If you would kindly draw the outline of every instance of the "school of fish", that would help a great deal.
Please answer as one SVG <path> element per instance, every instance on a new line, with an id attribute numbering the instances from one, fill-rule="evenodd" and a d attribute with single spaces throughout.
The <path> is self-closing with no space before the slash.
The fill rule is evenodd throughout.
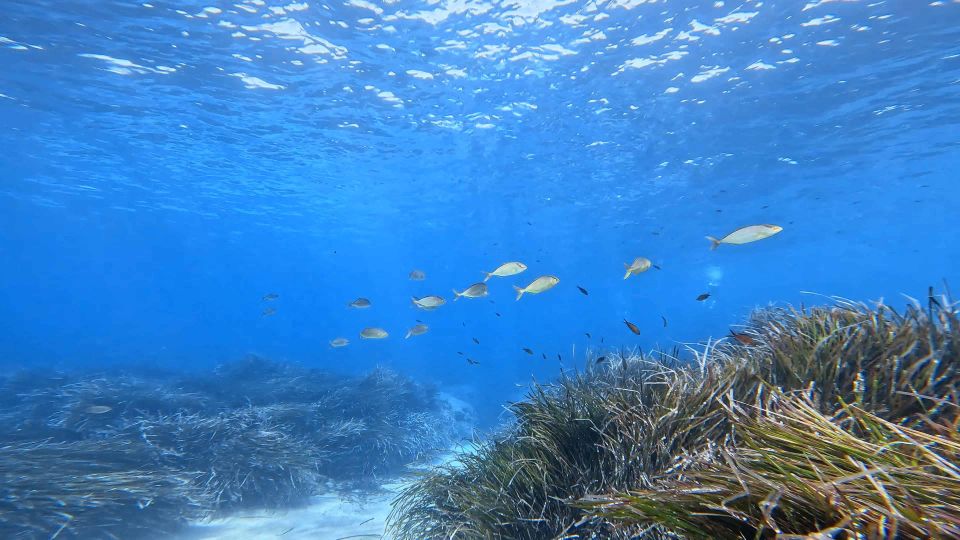
<path id="1" fill-rule="evenodd" d="M 720 238 L 708 236 L 711 251 L 723 244 L 740 245 L 755 242 L 778 234 L 784 229 L 777 225 L 762 224 L 741 227 Z M 461 298 L 476 299 L 488 296 L 489 292 L 487 283 L 491 277 L 507 278 L 524 272 L 529 268 L 523 262 L 512 261 L 502 264 L 492 271 L 484 273 L 484 279 L 461 290 L 453 289 L 454 301 Z M 526 294 L 541 294 L 556 287 L 561 281 L 557 276 L 547 274 L 538 277 L 523 287 L 513 285 L 517 302 Z M 651 268 L 661 270 L 660 266 L 653 263 L 649 258 L 638 256 L 630 263 L 624 263 L 625 271 L 624 280 L 645 273 Z M 425 310 L 436 310 L 447 303 L 442 296 L 429 295 L 421 297 L 412 297 L 414 307 Z M 389 334 L 385 329 L 377 327 L 365 327 L 358 333 L 362 340 L 380 340 L 388 338 Z M 430 328 L 417 319 L 417 323 L 406 331 L 405 339 L 426 334 Z M 745 346 L 752 346 L 755 342 L 749 335 L 730 330 L 730 338 Z M 359 297 L 347 304 L 350 309 L 366 309 L 372 307 L 372 302 L 364 297 Z M 329 342 L 331 348 L 342 348 L 350 344 L 350 340 L 344 337 L 336 337 Z M 414 269 L 408 275 L 410 281 L 426 281 L 426 274 L 421 270 Z M 85 411 L 91 414 L 102 414 L 110 411 L 108 406 L 90 406 Z M 279 294 L 271 292 L 261 297 L 263 302 L 273 304 L 279 299 Z M 625 319 L 624 323 L 632 334 L 640 335 L 641 331 L 637 325 Z M 263 316 L 276 315 L 277 309 L 271 306 L 263 309 Z M 701 302 L 711 297 L 711 293 L 703 293 L 695 299 Z M 590 294 L 584 287 L 577 285 L 577 289 L 585 296 Z M 523 346 L 522 351 L 529 355 L 535 354 L 532 349 Z M 467 357 L 468 364 L 479 365 L 478 361 Z M 605 362 L 605 357 L 598 357 L 597 363 Z M 665 328 L 668 320 L 661 315 Z M 477 338 L 473 338 L 474 343 L 479 345 Z M 543 359 L 547 358 L 546 353 L 542 353 Z"/>

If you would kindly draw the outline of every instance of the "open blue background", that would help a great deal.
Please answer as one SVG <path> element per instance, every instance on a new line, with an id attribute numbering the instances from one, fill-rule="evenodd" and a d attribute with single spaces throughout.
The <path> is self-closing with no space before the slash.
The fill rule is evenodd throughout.
<path id="1" fill-rule="evenodd" d="M 5 368 L 145 364 L 175 369 L 201 369 L 251 353 L 344 372 L 363 372 L 380 363 L 452 389 L 492 413 L 532 378 L 549 379 L 562 367 L 582 366 L 588 346 L 670 347 L 721 336 L 760 305 L 828 301 L 802 291 L 903 305 L 902 293 L 922 298 L 929 284 L 960 283 L 957 204 L 960 194 L 960 6 L 955 2 L 629 2 L 592 3 L 534 2 L 258 3 L 11 1 L 0 7 L 0 355 Z M 429 314 L 411 307 L 411 295 L 451 295 L 510 259 L 526 262 L 530 270 L 514 278 L 490 280 L 490 298 L 457 301 Z M 777 223 L 785 232 L 761 243 L 710 250 L 704 235 L 718 236 L 752 223 Z M 525 284 L 543 273 L 561 277 L 557 289 L 516 302 L 510 284 Z M 664 268 L 623 281 L 623 264 L 642 254 Z M 391 331 L 385 342 L 360 341 L 356 333 L 369 324 Z M 401 339 L 417 318 L 432 326 L 427 336 Z M 277 292 L 276 316 L 263 317 L 261 295 Z M 346 304 L 360 295 L 373 300 L 370 310 L 348 310 Z M 326 343 L 338 335 L 352 339 L 351 346 L 333 351 Z M 427 273 L 425 283 L 406 279 L 414 267 Z M 624 317 L 641 326 L 639 338 L 626 331 Z"/>

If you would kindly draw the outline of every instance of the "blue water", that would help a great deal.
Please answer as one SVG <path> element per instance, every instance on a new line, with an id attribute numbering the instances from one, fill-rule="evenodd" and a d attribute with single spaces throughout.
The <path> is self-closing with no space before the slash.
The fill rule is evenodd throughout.
<path id="1" fill-rule="evenodd" d="M 250 353 L 340 372 L 362 373 L 379 364 L 463 392 L 490 419 L 532 379 L 549 380 L 563 368 L 582 367 L 589 347 L 668 347 L 723 336 L 759 305 L 829 301 L 802 291 L 899 304 L 946 280 L 960 287 L 957 203 L 960 195 L 960 4 L 955 1 L 763 1 L 729 2 L 616 0 L 608 2 L 521 1 L 331 2 L 302 1 L 164 2 L 5 0 L 0 6 L 0 354 L 5 369 L 143 364 L 174 369 L 205 369 Z M 705 238 L 756 223 L 778 223 L 785 231 L 762 242 L 711 251 Z M 530 266 L 523 275 L 491 280 L 489 298 L 452 302 L 451 288 L 463 289 L 502 263 L 517 260 Z M 515 302 L 511 284 L 524 285 L 543 273 L 560 277 L 557 288 Z M 663 269 L 622 280 L 623 263 L 647 256 Z M 409 297 L 440 293 L 449 303 L 433 313 L 412 308 Z M 384 341 L 362 341 L 357 334 L 364 326 L 382 326 L 392 334 Z M 401 339 L 417 318 L 432 327 L 424 337 Z M 275 316 L 262 316 L 266 293 L 278 293 Z M 373 301 L 369 310 L 349 310 L 345 305 L 360 295 Z M 327 346 L 338 335 L 352 340 L 341 350 Z M 413 268 L 427 273 L 423 283 L 406 279 Z M 640 337 L 628 332 L 625 318 L 641 327 Z"/>

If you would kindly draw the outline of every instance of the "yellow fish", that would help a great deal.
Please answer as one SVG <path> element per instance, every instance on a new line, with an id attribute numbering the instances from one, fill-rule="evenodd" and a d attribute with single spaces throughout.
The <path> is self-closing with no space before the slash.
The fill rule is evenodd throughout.
<path id="1" fill-rule="evenodd" d="M 472 285 L 462 292 L 459 292 L 454 289 L 453 291 L 455 295 L 454 301 L 456 301 L 459 297 L 476 298 L 487 296 L 488 292 L 488 288 L 485 283 L 481 282 Z"/>
<path id="2" fill-rule="evenodd" d="M 659 270 L 660 267 L 652 264 L 650 260 L 644 257 L 637 257 L 632 264 L 623 263 L 626 270 L 626 272 L 623 279 L 625 280 L 632 275 L 636 275 L 647 271 L 651 266 Z"/>
<path id="3" fill-rule="evenodd" d="M 520 299 L 524 293 L 538 294 L 550 289 L 557 285 L 561 281 L 557 277 L 549 275 L 539 277 L 523 289 L 514 285 L 514 288 L 517 292 L 516 300 Z"/>
<path id="4" fill-rule="evenodd" d="M 435 309 L 445 304 L 447 302 L 441 297 L 433 295 L 420 298 L 413 297 L 412 300 L 415 305 L 421 309 L 430 310 Z"/>
<path id="5" fill-rule="evenodd" d="M 408 330 L 407 335 L 406 333 L 405 339 L 409 339 L 412 336 L 417 336 L 425 334 L 429 329 L 428 325 L 422 324 L 417 324 Z"/>
<path id="6" fill-rule="evenodd" d="M 488 281 L 492 276 L 505 277 L 515 275 L 521 273 L 527 269 L 526 265 L 520 262 L 509 262 L 500 266 L 492 272 L 484 272 L 486 276 L 484 282 Z"/>
<path id="7" fill-rule="evenodd" d="M 762 224 L 743 227 L 732 232 L 720 239 L 710 236 L 705 237 L 711 242 L 711 249 L 716 249 L 721 244 L 732 244 L 737 245 L 744 244 L 767 238 L 780 232 L 784 229 L 780 226 L 768 224 Z"/>
<path id="8" fill-rule="evenodd" d="M 373 327 L 369 327 L 363 329 L 360 333 L 360 337 L 364 339 L 382 339 L 387 338 L 389 334 L 384 330 L 380 328 Z"/>
<path id="9" fill-rule="evenodd" d="M 334 348 L 338 348 L 346 346 L 349 344 L 349 340 L 345 338 L 340 337 L 334 339 L 330 342 L 330 346 Z"/>

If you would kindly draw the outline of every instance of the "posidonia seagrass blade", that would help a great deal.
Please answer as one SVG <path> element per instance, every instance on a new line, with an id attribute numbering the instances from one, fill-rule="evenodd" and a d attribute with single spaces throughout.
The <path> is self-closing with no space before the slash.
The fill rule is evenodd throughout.
<path id="1" fill-rule="evenodd" d="M 750 337 L 747 344 L 728 338 L 693 350 L 689 362 L 677 362 L 677 354 L 608 353 L 603 364 L 591 364 L 585 373 L 566 374 L 553 384 L 533 386 L 525 400 L 510 406 L 516 422 L 462 456 L 462 463 L 432 471 L 401 493 L 390 520 L 391 530 L 401 540 L 429 538 L 553 538 L 571 534 L 609 538 L 664 538 L 674 533 L 693 538 L 751 538 L 779 532 L 796 537 L 853 531 L 875 539 L 894 533 L 904 538 L 947 537 L 957 534 L 958 488 L 951 465 L 960 458 L 956 453 L 960 389 L 960 328 L 954 303 L 944 297 L 925 306 L 915 303 L 901 311 L 836 299 L 831 307 L 761 309 L 739 331 Z"/>

